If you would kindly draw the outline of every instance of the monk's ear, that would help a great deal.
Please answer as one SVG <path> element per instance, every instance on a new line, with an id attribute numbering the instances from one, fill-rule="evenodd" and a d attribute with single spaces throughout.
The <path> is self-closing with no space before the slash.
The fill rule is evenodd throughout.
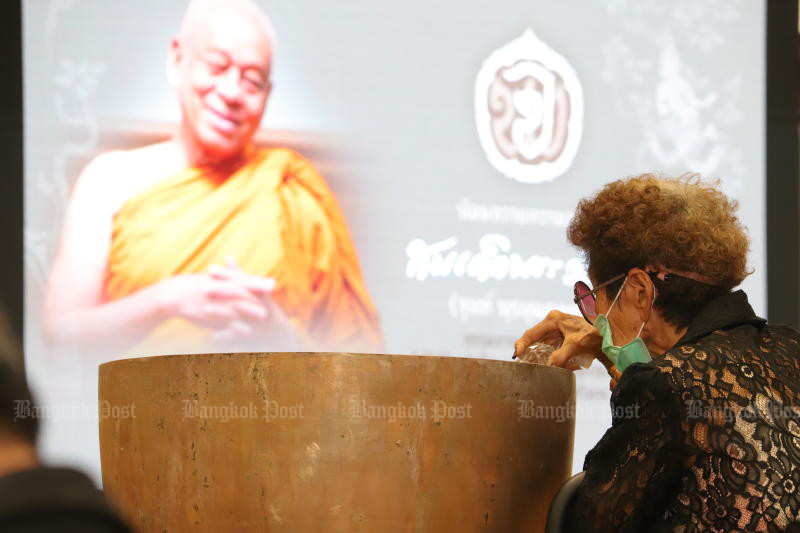
<path id="1" fill-rule="evenodd" d="M 178 83 L 178 72 L 183 52 L 179 38 L 176 36 L 171 39 L 170 44 L 167 62 L 167 80 L 170 86 L 177 87 Z"/>

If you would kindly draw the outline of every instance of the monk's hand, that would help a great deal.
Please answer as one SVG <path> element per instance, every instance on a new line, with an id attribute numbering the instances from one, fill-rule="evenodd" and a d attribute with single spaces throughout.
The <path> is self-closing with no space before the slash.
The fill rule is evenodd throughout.
<path id="1" fill-rule="evenodd" d="M 560 346 L 550 356 L 548 364 L 574 370 L 580 368 L 574 357 L 580 355 L 590 355 L 601 360 L 606 357 L 601 350 L 602 339 L 598 331 L 581 317 L 554 310 L 549 312 L 545 319 L 526 331 L 515 343 L 514 355 L 520 358 L 533 343 L 545 343 L 554 346 Z"/>
<path id="2" fill-rule="evenodd" d="M 247 340 L 252 341 L 254 347 L 266 348 L 263 343 L 267 343 L 266 349 L 298 349 L 301 343 L 295 326 L 272 296 L 272 292 L 275 286 L 274 278 L 253 275 L 243 271 L 230 258 L 226 266 L 213 265 L 209 270 L 209 274 L 216 279 L 234 282 L 257 297 L 266 310 L 266 314 L 254 320 L 250 319 L 246 321 L 235 321 L 225 328 L 214 332 L 214 339 L 221 341 Z"/>
<path id="3" fill-rule="evenodd" d="M 212 328 L 228 328 L 235 320 L 257 320 L 267 315 L 267 311 L 260 299 L 238 283 L 228 280 L 216 278 L 206 273 L 178 275 L 166 278 L 158 283 L 159 291 L 164 308 L 168 310 L 169 316 L 179 316 L 203 327 Z"/>

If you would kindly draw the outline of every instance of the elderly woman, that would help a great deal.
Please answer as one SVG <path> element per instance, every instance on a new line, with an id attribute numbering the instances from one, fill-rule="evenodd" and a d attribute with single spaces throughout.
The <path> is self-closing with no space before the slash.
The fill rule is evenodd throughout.
<path id="1" fill-rule="evenodd" d="M 514 346 L 520 356 L 533 342 L 564 343 L 550 357 L 550 364 L 571 368 L 573 355 L 592 354 L 606 365 L 612 377 L 612 426 L 585 459 L 585 475 L 568 514 L 571 531 L 800 531 L 800 334 L 790 327 L 770 325 L 755 315 L 744 292 L 731 290 L 745 278 L 748 237 L 735 215 L 736 203 L 693 175 L 671 180 L 648 174 L 607 184 L 594 198 L 582 200 L 568 230 L 569 240 L 585 254 L 591 286 L 579 281 L 575 286 L 575 300 L 583 317 L 554 312 L 523 335 Z"/>

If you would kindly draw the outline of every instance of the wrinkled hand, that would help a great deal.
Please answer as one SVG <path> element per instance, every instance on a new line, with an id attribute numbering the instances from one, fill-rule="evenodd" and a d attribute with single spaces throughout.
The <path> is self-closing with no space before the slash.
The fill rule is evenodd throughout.
<path id="1" fill-rule="evenodd" d="M 621 375 L 621 373 L 615 365 L 606 355 L 601 353 L 597 358 L 605 367 L 607 371 L 611 378 L 610 385 L 610 390 L 613 391 L 614 390 Z"/>
<path id="2" fill-rule="evenodd" d="M 577 355 L 588 354 L 599 360 L 606 368 L 612 378 L 611 388 L 613 389 L 620 374 L 616 367 L 602 352 L 601 347 L 602 339 L 598 331 L 581 317 L 554 310 L 548 314 L 544 320 L 526 331 L 515 343 L 515 356 L 520 357 L 527 349 L 531 345 L 538 342 L 560 347 L 555 350 L 550 356 L 548 364 L 574 370 L 580 368 L 572 358 Z"/>
<path id="3" fill-rule="evenodd" d="M 515 355 L 519 356 L 532 344 L 538 342 L 560 347 L 551 354 L 548 364 L 566 368 L 571 358 L 576 355 L 587 354 L 597 357 L 602 354 L 600 349 L 601 343 L 601 337 L 595 328 L 589 324 L 581 317 L 554 310 L 549 313 L 544 320 L 526 331 L 515 343 Z"/>
<path id="4" fill-rule="evenodd" d="M 214 340 L 229 343 L 244 343 L 256 349 L 287 350 L 298 348 L 301 343 L 294 326 L 280 306 L 272 299 L 272 292 L 275 286 L 274 279 L 266 277 L 251 275 L 241 270 L 230 258 L 226 266 L 212 266 L 208 272 L 214 279 L 234 283 L 242 288 L 258 299 L 266 312 L 260 317 L 249 317 L 245 320 L 234 320 L 227 327 L 217 330 L 213 335 Z"/>
<path id="5" fill-rule="evenodd" d="M 518 357 L 525 352 L 532 343 L 541 342 L 555 346 L 559 346 L 550 356 L 548 364 L 574 370 L 578 367 L 570 362 L 575 355 L 587 354 L 596 357 L 603 354 L 600 349 L 601 337 L 595 328 L 586 322 L 583 318 L 558 311 L 550 311 L 543 320 L 525 332 L 514 344 L 514 355 Z"/>

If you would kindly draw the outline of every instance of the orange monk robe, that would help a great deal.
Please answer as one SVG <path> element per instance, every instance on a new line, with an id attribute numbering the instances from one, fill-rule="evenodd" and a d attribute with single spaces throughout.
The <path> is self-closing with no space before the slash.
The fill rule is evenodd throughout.
<path id="1" fill-rule="evenodd" d="M 224 265 L 231 256 L 243 271 L 255 275 L 275 278 L 276 284 L 272 296 L 299 330 L 308 350 L 380 351 L 383 342 L 377 314 L 363 281 L 355 250 L 344 219 L 332 193 L 321 177 L 306 159 L 289 149 L 250 149 L 246 165 L 226 170 L 191 167 L 160 181 L 127 201 L 115 215 L 105 283 L 105 296 L 109 301 L 124 297 L 167 277 L 182 274 L 207 272 L 212 265 Z M 181 318 L 172 318 L 154 330 L 136 351 L 158 353 L 164 350 L 208 351 L 212 332 Z"/>

